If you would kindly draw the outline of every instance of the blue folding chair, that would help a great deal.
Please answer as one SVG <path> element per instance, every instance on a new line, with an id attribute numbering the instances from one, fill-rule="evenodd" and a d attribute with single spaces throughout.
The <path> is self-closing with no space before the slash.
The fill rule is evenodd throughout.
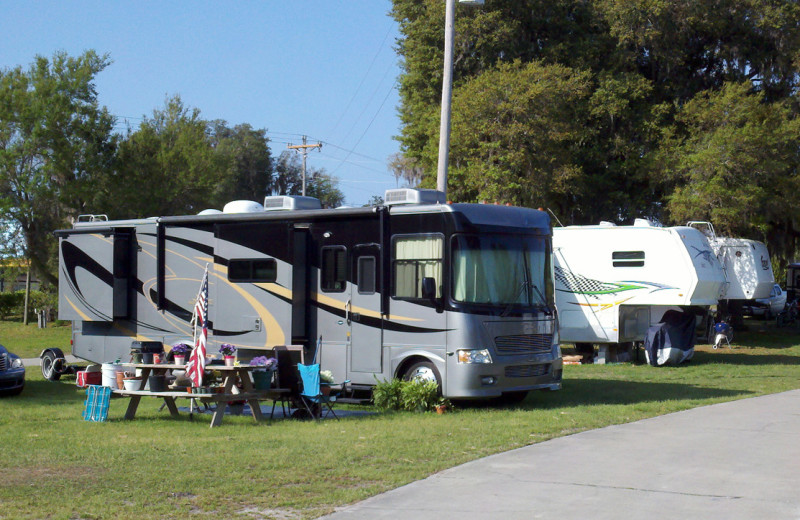
<path id="1" fill-rule="evenodd" d="M 297 366 L 300 376 L 302 384 L 302 390 L 300 393 L 300 401 L 310 416 L 316 419 L 321 419 L 326 406 L 328 411 L 338 420 L 338 416 L 335 413 L 332 406 L 336 399 L 336 395 L 324 395 L 321 390 L 320 373 L 320 364 L 307 365 L 299 364 Z"/>

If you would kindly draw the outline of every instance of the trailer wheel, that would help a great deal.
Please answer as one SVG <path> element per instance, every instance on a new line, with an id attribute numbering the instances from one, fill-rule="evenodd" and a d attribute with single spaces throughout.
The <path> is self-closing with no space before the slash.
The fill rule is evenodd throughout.
<path id="1" fill-rule="evenodd" d="M 57 369 L 57 365 L 58 359 L 55 353 L 51 351 L 47 351 L 42 355 L 41 362 L 41 371 L 44 378 L 50 381 L 55 381 L 60 380 L 61 374 Z"/>
<path id="2" fill-rule="evenodd" d="M 441 378 L 438 371 L 433 363 L 429 361 L 420 361 L 410 366 L 405 372 L 403 379 L 405 381 L 411 381 L 417 379 L 424 381 L 435 381 L 439 389 L 440 394 L 442 389 Z"/>

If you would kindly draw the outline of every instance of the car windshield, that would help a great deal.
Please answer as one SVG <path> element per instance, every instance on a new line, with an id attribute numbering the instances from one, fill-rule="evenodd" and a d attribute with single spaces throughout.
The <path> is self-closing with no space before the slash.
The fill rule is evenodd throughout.
<path id="1" fill-rule="evenodd" d="M 546 237 L 522 235 L 478 235 L 461 234 L 453 236 L 452 291 L 453 299 L 458 302 L 505 306 L 551 307 L 553 292 L 550 277 L 549 249 Z"/>

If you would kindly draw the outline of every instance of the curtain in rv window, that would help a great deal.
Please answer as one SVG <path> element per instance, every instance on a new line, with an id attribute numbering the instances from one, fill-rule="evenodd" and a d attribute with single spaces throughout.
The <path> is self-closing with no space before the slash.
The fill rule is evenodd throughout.
<path id="1" fill-rule="evenodd" d="M 541 298 L 549 298 L 550 290 L 548 281 L 549 269 L 546 243 L 539 237 L 456 235 L 453 239 L 453 297 L 456 301 L 486 304 L 546 304 Z"/>
<path id="2" fill-rule="evenodd" d="M 437 297 L 441 297 L 443 245 L 443 236 L 401 236 L 394 239 L 394 289 L 393 296 L 397 298 L 422 298 L 422 278 L 429 277 L 436 279 Z"/>

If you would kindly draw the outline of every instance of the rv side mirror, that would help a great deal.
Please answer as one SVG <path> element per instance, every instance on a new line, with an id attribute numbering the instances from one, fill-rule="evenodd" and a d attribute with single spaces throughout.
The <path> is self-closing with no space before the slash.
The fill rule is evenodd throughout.
<path id="1" fill-rule="evenodd" d="M 436 298 L 436 282 L 434 278 L 430 277 L 424 277 L 422 280 L 422 298 L 425 299 L 432 300 Z"/>

